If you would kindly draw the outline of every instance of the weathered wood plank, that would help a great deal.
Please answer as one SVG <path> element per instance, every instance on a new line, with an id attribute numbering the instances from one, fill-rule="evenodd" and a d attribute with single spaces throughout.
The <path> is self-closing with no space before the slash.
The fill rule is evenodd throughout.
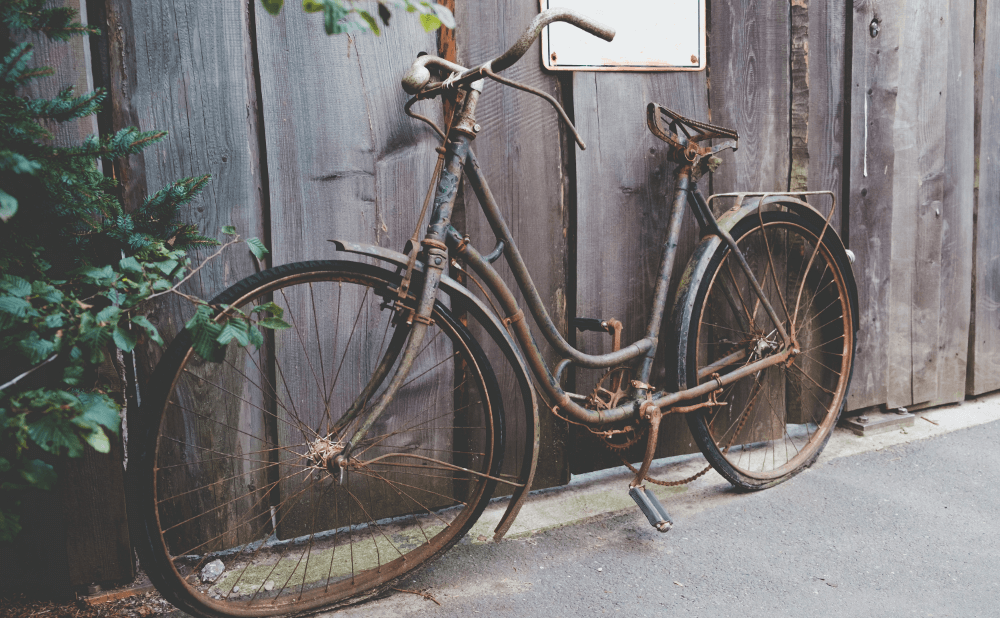
<path id="1" fill-rule="evenodd" d="M 538 97 L 487 80 L 478 108 L 478 122 L 483 128 L 472 145 L 498 202 L 547 309 L 562 333 L 566 334 L 567 237 L 568 211 L 564 186 L 567 160 L 575 143 L 564 139 L 558 116 L 548 103 Z M 514 43 L 539 10 L 537 2 L 502 0 L 493 2 L 457 3 L 457 56 L 459 64 L 470 67 L 497 56 Z M 565 426 L 545 410 L 541 412 L 540 460 L 533 487 L 540 488 L 566 483 L 569 479 Z M 505 77 L 542 90 L 560 99 L 558 78 L 541 70 L 539 43 L 535 43 L 518 63 L 503 73 Z M 484 254 L 492 249 L 494 238 L 467 183 L 463 191 L 465 207 L 465 231 Z M 519 450 L 523 444 L 525 428 L 517 414 L 507 413 L 511 426 L 509 442 Z M 504 392 L 514 392 L 513 376 L 505 369 L 499 375 Z M 533 331 L 549 362 L 557 361 L 532 323 Z M 516 284 L 507 266 L 498 262 L 499 271 L 510 288 Z M 508 452 L 505 467 L 521 462 L 521 453 Z M 498 369 L 506 363 L 497 358 L 494 363 Z"/>
<path id="2" fill-rule="evenodd" d="M 981 95 L 978 102 L 980 123 L 977 134 L 978 186 L 978 198 L 976 208 L 976 241 L 974 261 L 975 321 L 970 340 L 970 350 L 973 355 L 966 392 L 975 395 L 1000 388 L 1000 258 L 1000 236 L 997 232 L 1000 227 L 1000 155 L 996 152 L 995 144 L 1000 133 L 1000 76 L 996 68 L 1000 58 L 1000 7 L 994 2 L 986 2 L 977 12 L 977 30 L 981 31 L 982 51 Z"/>
<path id="3" fill-rule="evenodd" d="M 945 160 L 945 184 L 942 216 L 939 325 L 937 347 L 938 362 L 937 393 L 931 402 L 938 405 L 964 400 L 969 342 L 969 324 L 973 262 L 973 228 L 975 156 L 974 143 L 975 94 L 974 89 L 974 3 L 951 0 L 949 14 L 949 48 L 947 96 Z"/>
<path id="4" fill-rule="evenodd" d="M 737 191 L 788 191 L 790 172 L 790 154 L 789 101 L 790 7 L 787 0 L 766 0 L 762 2 L 751 2 L 747 0 L 723 0 L 712 3 L 709 44 L 711 69 L 710 105 L 713 123 L 737 129 L 740 135 L 740 149 L 735 153 L 728 152 L 723 155 L 724 163 L 712 179 L 712 193 Z"/>
<path id="5" fill-rule="evenodd" d="M 806 75 L 808 87 L 808 128 L 806 149 L 808 153 L 808 175 L 806 186 L 811 191 L 834 191 L 838 212 L 831 223 L 840 231 L 844 205 L 842 193 L 843 183 L 845 113 L 844 92 L 846 3 L 813 1 L 807 4 L 809 26 L 806 49 Z M 828 200 L 818 199 L 812 203 L 826 215 L 829 205 Z M 792 0 L 793 16 L 796 4 L 805 0 Z M 795 174 L 793 162 L 793 179 Z"/>
<path id="6" fill-rule="evenodd" d="M 180 220 L 197 224 L 206 235 L 216 235 L 223 225 L 234 225 L 243 236 L 266 237 L 262 206 L 256 91 L 250 29 L 249 4 L 232 0 L 211 5 L 190 1 L 161 4 L 120 0 L 108 0 L 113 130 L 132 125 L 144 130 L 161 129 L 170 132 L 167 140 L 146 150 L 142 157 L 132 157 L 121 175 L 126 208 L 135 208 L 147 194 L 183 177 L 212 173 L 213 178 L 202 197 L 181 212 Z M 218 401 L 219 416 L 185 424 L 174 418 L 167 423 L 193 450 L 210 444 L 219 449 L 238 449 L 239 439 L 229 427 L 239 426 L 244 406 L 216 389 L 199 386 L 191 379 L 175 398 L 180 405 L 208 395 Z M 254 271 L 249 253 L 233 250 L 204 267 L 183 291 L 207 299 Z M 167 299 L 153 307 L 149 317 L 169 342 L 193 311 L 189 302 Z M 233 509 L 217 511 L 192 525 L 207 539 L 232 527 Z M 146 379 L 159 356 L 159 350 L 149 344 L 136 352 L 140 385 Z M 200 378 L 215 381 L 222 378 L 222 366 L 195 366 Z M 170 504 L 178 512 L 199 512 L 195 498 Z M 220 473 L 230 477 L 242 472 L 240 458 L 232 458 L 232 469 Z M 204 259 L 214 248 L 192 252 L 195 260 Z M 189 481 L 196 478 L 198 466 L 191 466 Z"/>
<path id="7" fill-rule="evenodd" d="M 36 520 L 46 514 L 27 510 L 22 518 L 24 529 L 23 537 L 14 547 L 19 549 L 24 541 L 31 546 L 31 553 L 37 554 L 40 547 L 46 548 L 43 554 L 49 553 L 53 545 L 62 545 L 38 568 L 19 551 L 10 562 L 20 564 L 30 577 L 48 582 L 47 570 L 54 570 L 53 587 L 58 588 L 95 582 L 130 579 L 134 574 L 125 505 L 121 441 L 113 436 L 111 453 L 101 454 L 89 449 L 78 459 L 59 461 L 59 486 L 44 497 L 25 501 L 26 510 L 40 500 L 51 503 L 44 508 L 57 511 L 45 518 L 53 528 L 40 530 Z M 49 66 L 55 71 L 53 76 L 40 78 L 19 89 L 18 96 L 52 98 L 70 85 L 78 96 L 94 89 L 89 37 L 74 37 L 67 42 L 51 41 L 44 34 L 24 33 L 13 38 L 33 44 L 32 66 Z M 64 146 L 79 144 L 83 139 L 98 132 L 96 115 L 67 122 L 42 122 L 53 134 L 52 144 Z M 88 23 L 86 2 L 79 0 L 65 0 L 52 4 L 77 10 L 81 23 Z M 37 532 L 45 536 L 44 540 L 32 534 Z"/>
<path id="8" fill-rule="evenodd" d="M 89 36 L 71 38 L 68 42 L 52 41 L 41 33 L 22 33 L 13 38 L 18 42 L 27 41 L 33 45 L 33 66 L 49 66 L 55 70 L 54 76 L 37 79 L 18 89 L 17 94 L 26 97 L 53 98 L 66 87 L 72 86 L 77 96 L 94 89 Z M 53 144 L 61 146 L 77 144 L 85 138 L 98 132 L 96 115 L 62 123 L 43 121 L 43 125 L 54 134 Z M 51 5 L 77 9 L 81 23 L 88 23 L 86 0 L 62 0 Z"/>
<path id="9" fill-rule="evenodd" d="M 673 174 L 675 166 L 667 160 L 667 146 L 652 135 L 645 125 L 645 105 L 652 100 L 695 119 L 708 118 L 706 74 L 702 73 L 575 73 L 573 92 L 577 126 L 589 148 L 576 154 L 577 212 L 577 294 L 577 314 L 584 317 L 617 318 L 624 324 L 623 345 L 644 336 L 673 198 Z M 580 472 L 621 464 L 619 460 L 581 432 L 573 447 L 573 472 Z M 667 418 L 661 429 L 660 456 L 696 451 L 682 418 Z M 676 353 L 676 336 L 668 307 L 661 333 L 661 344 L 651 383 L 662 388 L 673 382 L 663 361 Z M 692 214 L 686 211 L 675 262 L 671 294 L 698 238 Z M 577 337 L 583 350 L 592 353 L 610 352 L 610 335 L 584 332 Z M 577 371 L 577 392 L 591 393 L 603 372 Z"/>
<path id="10" fill-rule="evenodd" d="M 368 34 L 327 36 L 321 15 L 309 15 L 293 8 L 276 17 L 259 14 L 257 28 L 263 115 L 267 150 L 271 236 L 275 264 L 312 259 L 340 257 L 327 239 L 338 238 L 374 243 L 400 250 L 412 232 L 436 159 L 437 140 L 431 129 L 401 113 L 407 98 L 398 81 L 419 51 L 435 51 L 435 36 L 424 32 L 415 18 L 399 14 L 381 38 Z M 316 287 L 315 306 L 306 289 L 275 301 L 292 309 L 299 324 L 310 324 L 315 310 L 322 314 L 324 327 L 303 343 L 294 337 L 281 337 L 275 354 L 279 417 L 296 416 L 309 427 L 321 427 L 325 409 L 317 382 L 338 378 L 336 386 L 329 386 L 337 410 L 346 410 L 373 366 L 361 351 L 344 353 L 355 325 L 356 311 L 323 313 L 324 308 L 365 304 L 364 298 L 349 291 L 328 290 Z M 278 525 L 283 538 L 307 531 L 313 523 L 301 518 L 312 510 L 304 505 Z M 364 310 L 355 335 L 380 337 L 384 326 L 376 306 Z M 453 366 L 449 362 L 437 368 L 438 383 L 426 398 L 453 385 Z M 278 423 L 278 436 L 285 444 L 302 443 L 289 423 Z M 449 450 L 450 435 L 423 437 L 425 448 Z M 338 507 L 329 497 L 303 497 L 303 501 L 331 500 L 321 523 L 333 523 Z M 439 119 L 440 115 L 435 103 L 421 103 L 418 111 Z M 298 482 L 291 478 L 280 486 L 284 496 L 295 495 Z M 432 350 L 446 357 L 451 351 L 443 337 Z M 344 358 L 343 368 L 333 367 L 335 358 Z M 413 376 L 424 369 L 415 366 Z"/>
<path id="11" fill-rule="evenodd" d="M 859 292 L 860 327 L 856 349 L 854 374 L 847 402 L 848 410 L 886 403 L 887 397 L 886 373 L 888 336 L 888 303 L 889 263 L 892 240 L 894 155 L 893 132 L 899 69 L 900 22 L 890 18 L 899 14 L 902 4 L 899 0 L 877 3 L 867 0 L 854 2 L 852 19 L 853 37 L 852 62 L 850 183 L 849 214 L 851 247 L 858 258 L 854 266 Z M 870 37 L 870 25 L 878 19 L 878 36 Z"/>
<path id="12" fill-rule="evenodd" d="M 897 14 L 884 14 L 883 23 L 897 22 L 900 29 L 899 54 L 908 61 L 900 63 L 893 138 L 896 165 L 893 180 L 893 208 L 889 303 L 890 315 L 887 406 L 892 408 L 928 401 L 936 395 L 937 374 L 936 349 L 940 287 L 941 239 L 940 212 L 944 195 L 944 158 L 945 128 L 943 120 L 947 107 L 947 6 L 921 0 L 908 0 Z"/>

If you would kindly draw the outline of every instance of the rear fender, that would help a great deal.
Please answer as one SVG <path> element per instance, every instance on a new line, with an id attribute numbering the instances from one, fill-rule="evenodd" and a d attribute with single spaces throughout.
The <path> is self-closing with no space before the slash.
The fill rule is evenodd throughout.
<path id="1" fill-rule="evenodd" d="M 686 350 L 689 325 L 697 291 L 695 287 L 703 278 L 713 254 L 725 242 L 718 236 L 710 233 L 700 241 L 688 263 L 680 281 L 673 312 L 673 320 L 678 329 L 679 349 Z M 840 263 L 850 265 L 843 273 L 849 292 L 855 332 L 859 329 L 859 311 L 857 287 L 851 261 L 846 258 L 846 250 L 839 235 L 832 227 L 824 233 L 824 240 L 833 251 L 845 254 L 845 259 Z M 764 198 L 763 207 L 782 207 L 823 227 L 827 218 L 808 203 L 792 196 L 777 194 Z M 761 206 L 761 197 L 753 197 L 745 200 L 739 205 L 723 213 L 717 220 L 719 227 L 728 233 L 742 220 L 756 213 Z M 686 354 L 678 354 L 678 385 L 681 390 L 693 386 L 686 384 Z"/>
<path id="2" fill-rule="evenodd" d="M 779 194 L 773 194 L 766 197 L 760 205 L 761 197 L 747 198 L 741 206 L 735 207 L 722 214 L 717 221 L 719 227 L 729 233 L 741 220 L 757 212 L 760 206 L 783 207 L 792 212 L 812 221 L 821 226 L 826 222 L 826 216 L 805 201 L 795 197 Z M 855 332 L 859 327 L 859 312 L 857 287 L 852 264 L 843 274 L 850 291 L 850 295 Z M 832 250 L 846 254 L 846 249 L 841 238 L 833 227 L 826 231 L 824 238 Z M 711 240 L 712 236 L 703 240 L 702 244 Z M 720 238 L 714 237 L 716 241 L 722 242 Z M 694 258 L 687 268 L 691 268 Z M 849 259 L 844 263 L 851 264 Z"/>

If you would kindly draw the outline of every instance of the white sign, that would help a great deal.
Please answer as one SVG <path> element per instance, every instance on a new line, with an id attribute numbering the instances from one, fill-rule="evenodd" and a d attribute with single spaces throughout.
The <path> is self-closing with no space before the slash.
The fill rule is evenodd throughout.
<path id="1" fill-rule="evenodd" d="M 613 41 L 608 43 L 567 23 L 557 22 L 546 27 L 542 35 L 542 55 L 545 68 L 551 70 L 590 71 L 656 71 L 701 70 L 705 68 L 706 50 L 705 0 L 540 0 L 542 10 L 560 7 L 572 9 L 615 29 L 616 35 Z"/>

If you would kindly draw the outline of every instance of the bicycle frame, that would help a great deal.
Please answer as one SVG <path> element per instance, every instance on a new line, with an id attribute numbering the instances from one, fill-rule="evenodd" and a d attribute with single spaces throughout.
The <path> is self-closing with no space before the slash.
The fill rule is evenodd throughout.
<path id="1" fill-rule="evenodd" d="M 542 301 L 470 145 L 480 128 L 475 121 L 475 111 L 481 88 L 473 85 L 460 94 L 445 144 L 440 174 L 434 179 L 434 205 L 423 244 L 424 284 L 410 315 L 411 332 L 398 369 L 390 384 L 351 439 L 343 457 L 347 456 L 387 406 L 409 371 L 413 355 L 422 342 L 444 269 L 448 267 L 450 254 L 462 259 L 485 284 L 506 314 L 502 321 L 520 345 L 528 366 L 552 403 L 579 422 L 594 426 L 639 417 L 641 405 L 648 400 L 659 409 L 706 395 L 733 382 L 788 360 L 798 350 L 763 292 L 735 241 L 717 222 L 692 179 L 692 164 L 678 166 L 671 213 L 645 337 L 609 354 L 589 355 L 573 347 L 558 331 Z M 711 373 L 715 378 L 681 392 L 650 392 L 648 381 L 667 304 L 670 281 L 680 233 L 684 205 L 690 205 L 703 232 L 717 236 L 729 245 L 783 343 L 780 350 L 721 376 Z M 607 368 L 639 361 L 638 380 L 633 382 L 633 395 L 623 404 L 608 410 L 592 410 L 575 403 L 559 384 L 563 374 L 570 365 L 592 368 Z M 450 223 L 460 180 L 464 172 L 497 239 L 496 248 L 485 257 Z M 491 263 L 505 256 L 532 316 L 545 338 L 564 358 L 553 372 L 546 364 L 515 297 Z M 377 368 L 373 380 L 337 426 L 345 427 L 364 408 L 364 397 L 378 390 L 398 356 L 399 350 L 390 350 Z M 414 265 L 411 257 L 407 281 Z"/>
<path id="2" fill-rule="evenodd" d="M 579 422 L 596 425 L 637 417 L 639 404 L 647 395 L 647 384 L 668 299 L 668 292 L 680 233 L 682 215 L 686 203 L 692 207 L 703 230 L 733 239 L 717 225 L 695 184 L 689 181 L 691 166 L 680 166 L 677 171 L 672 209 L 645 336 L 615 352 L 601 355 L 589 355 L 575 348 L 562 337 L 544 306 L 510 231 L 486 182 L 474 154 L 470 150 L 465 166 L 465 174 L 497 239 L 497 247 L 489 259 L 483 256 L 453 228 L 449 229 L 448 247 L 462 258 L 495 296 L 506 315 L 504 321 L 522 348 L 528 365 L 550 399 Z M 591 410 L 576 404 L 560 386 L 561 376 L 570 365 L 592 368 L 608 368 L 641 359 L 633 396 L 627 403 L 608 410 Z M 656 406 L 661 408 L 705 395 L 741 378 L 787 360 L 794 351 L 791 340 L 737 248 L 736 253 L 764 308 L 778 328 L 784 345 L 783 350 L 697 387 L 674 393 L 650 393 Z M 501 254 L 505 257 L 530 313 L 547 341 L 564 357 L 553 373 L 545 363 L 512 292 L 491 264 Z"/>

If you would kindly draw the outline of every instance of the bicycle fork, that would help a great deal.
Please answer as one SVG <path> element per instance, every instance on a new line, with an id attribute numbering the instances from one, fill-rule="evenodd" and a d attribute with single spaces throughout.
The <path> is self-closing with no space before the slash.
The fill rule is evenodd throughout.
<path id="1" fill-rule="evenodd" d="M 337 441 L 339 453 L 331 460 L 338 479 L 343 480 L 351 455 L 394 398 L 406 380 L 427 333 L 428 326 L 433 323 L 432 314 L 441 277 L 449 262 L 448 251 L 445 239 L 450 223 L 464 164 L 475 132 L 474 114 L 481 88 L 481 82 L 478 89 L 474 86 L 467 91 L 455 119 L 444 149 L 444 166 L 437 180 L 431 219 L 421 244 L 423 249 L 423 285 L 415 306 L 404 319 L 406 324 L 399 324 L 387 350 L 366 386 L 331 431 L 328 439 L 333 439 L 365 410 L 369 400 L 388 376 L 402 349 L 402 356 L 397 368 L 384 392 L 370 409 L 358 428 L 349 439 Z M 405 275 L 399 302 L 403 311 L 407 311 L 403 304 L 414 264 L 413 258 Z"/>

